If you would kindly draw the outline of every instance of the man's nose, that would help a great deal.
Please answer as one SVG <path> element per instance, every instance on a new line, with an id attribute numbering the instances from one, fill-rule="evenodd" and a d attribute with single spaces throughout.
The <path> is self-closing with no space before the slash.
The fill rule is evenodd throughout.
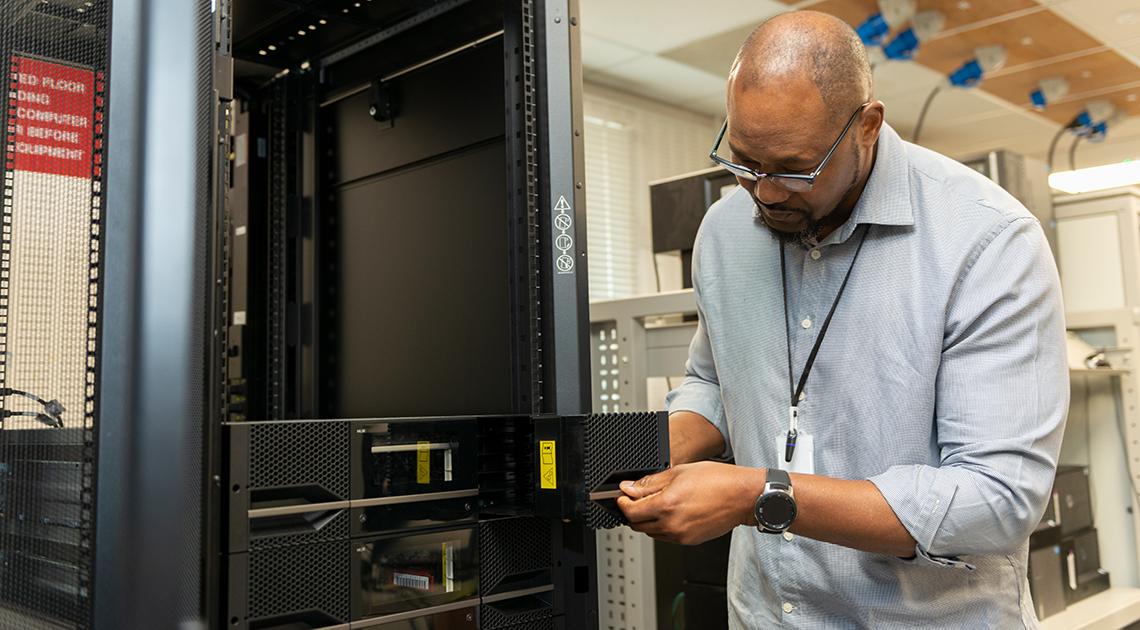
<path id="1" fill-rule="evenodd" d="M 788 200 L 791 195 L 791 193 L 785 189 L 772 183 L 766 176 L 755 182 L 753 192 L 757 199 L 764 205 L 771 206 L 779 204 Z"/>

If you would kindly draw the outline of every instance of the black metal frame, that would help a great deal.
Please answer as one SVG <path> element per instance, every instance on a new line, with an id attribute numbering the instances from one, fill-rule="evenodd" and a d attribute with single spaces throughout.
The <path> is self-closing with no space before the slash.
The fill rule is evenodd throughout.
<path id="1" fill-rule="evenodd" d="M 195 182 L 208 175 L 194 166 L 203 141 L 193 130 L 203 101 L 194 84 L 202 68 L 196 54 L 204 4 L 166 3 L 155 0 L 115 0 L 113 8 L 109 102 L 106 223 L 102 372 L 100 385 L 94 623 L 97 628 L 171 627 L 202 621 L 200 513 L 203 481 L 200 405 L 194 394 L 207 368 L 195 360 L 206 346 L 207 330 L 196 327 L 195 296 L 202 294 L 193 237 L 195 222 L 210 200 L 198 198 Z"/>
<path id="2" fill-rule="evenodd" d="M 172 627 L 194 621 L 222 622 L 215 595 L 226 591 L 219 525 L 229 488 L 219 487 L 230 457 L 221 420 L 250 420 L 233 416 L 235 400 L 224 362 L 230 348 L 227 301 L 231 235 L 224 206 L 232 112 L 229 105 L 226 24 L 229 1 L 218 2 L 214 18 L 216 94 L 211 105 L 211 160 L 206 174 L 194 160 L 204 138 L 194 136 L 192 122 L 202 115 L 192 79 L 202 71 L 195 56 L 198 4 L 168 6 L 155 0 L 115 0 L 112 50 L 106 265 L 115 271 L 105 281 L 99 454 L 95 594 L 96 627 Z M 512 337 L 516 413 L 565 416 L 586 414 L 590 405 L 584 202 L 576 1 L 507 0 L 504 28 L 507 102 L 506 126 L 514 169 L 510 169 Z M 298 68 L 276 85 L 278 101 L 292 106 L 260 120 L 277 125 L 270 144 L 288 156 L 267 196 L 278 223 L 266 240 L 267 265 L 271 281 L 266 318 L 281 327 L 267 331 L 266 345 L 283 369 L 270 373 L 263 405 L 266 419 L 316 417 L 324 407 L 319 347 L 326 322 L 319 279 L 330 262 L 322 258 L 321 188 L 317 98 L 330 67 Z M 555 607 L 565 628 L 597 627 L 596 559 L 593 532 L 577 522 L 553 526 Z M 203 207 L 212 209 L 209 249 L 214 258 L 204 273 L 210 288 L 197 286 L 193 240 L 186 237 Z M 193 410 L 195 382 L 205 372 L 207 408 L 198 416 Z M 192 444 L 204 423 L 205 453 L 171 446 Z M 193 191 L 207 177 L 216 192 L 206 201 Z M 209 327 L 194 327 L 196 309 L 209 311 Z M 195 364 L 196 348 L 208 351 L 209 365 Z M 205 522 L 195 522 L 196 509 L 205 502 Z M 337 65 L 353 63 L 351 57 L 329 59 Z M 195 295 L 207 295 L 206 304 L 194 304 Z M 556 267 L 562 255 L 573 262 Z"/>

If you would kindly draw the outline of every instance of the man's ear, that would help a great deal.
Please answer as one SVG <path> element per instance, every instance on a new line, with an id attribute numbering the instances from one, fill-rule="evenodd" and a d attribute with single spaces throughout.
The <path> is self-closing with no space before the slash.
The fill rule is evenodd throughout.
<path id="1" fill-rule="evenodd" d="M 878 100 L 874 100 L 867 105 L 863 112 L 860 124 L 860 143 L 869 148 L 877 142 L 878 136 L 884 121 L 885 107 L 883 103 Z"/>

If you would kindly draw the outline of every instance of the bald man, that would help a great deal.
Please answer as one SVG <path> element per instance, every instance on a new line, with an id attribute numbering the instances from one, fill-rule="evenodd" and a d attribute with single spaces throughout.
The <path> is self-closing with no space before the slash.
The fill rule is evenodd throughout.
<path id="1" fill-rule="evenodd" d="M 901 140 L 884 119 L 884 105 L 873 98 L 871 74 L 863 46 L 849 26 L 825 14 L 803 11 L 776 16 L 756 29 L 744 44 L 728 78 L 726 124 L 715 144 L 714 160 L 736 175 L 740 186 L 709 209 L 695 243 L 692 270 L 700 320 L 689 354 L 685 381 L 668 396 L 673 467 L 624 487 L 620 504 L 633 528 L 665 541 L 694 545 L 732 531 L 728 592 L 730 627 L 1008 628 L 1037 626 L 1026 577 L 1027 539 L 1042 515 L 1055 471 L 1069 395 L 1062 306 L 1056 268 L 1045 237 L 1034 216 L 1001 188 L 953 160 Z"/>

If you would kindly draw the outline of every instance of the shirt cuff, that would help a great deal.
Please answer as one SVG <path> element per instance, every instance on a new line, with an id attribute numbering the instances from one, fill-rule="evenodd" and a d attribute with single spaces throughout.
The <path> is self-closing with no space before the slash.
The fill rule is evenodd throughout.
<path id="1" fill-rule="evenodd" d="M 731 459 L 733 455 L 725 416 L 719 386 L 714 384 L 696 380 L 690 377 L 685 380 L 680 387 L 670 392 L 666 399 L 666 409 L 670 415 L 680 411 L 687 411 L 698 414 L 706 419 L 720 432 L 725 445 L 725 449 L 718 459 Z"/>
<path id="2" fill-rule="evenodd" d="M 893 466 L 879 475 L 869 478 L 883 496 L 907 531 L 916 541 L 916 560 L 947 567 L 969 565 L 950 555 L 937 555 L 936 539 L 944 519 L 958 488 L 956 480 L 938 468 L 921 465 Z"/>

